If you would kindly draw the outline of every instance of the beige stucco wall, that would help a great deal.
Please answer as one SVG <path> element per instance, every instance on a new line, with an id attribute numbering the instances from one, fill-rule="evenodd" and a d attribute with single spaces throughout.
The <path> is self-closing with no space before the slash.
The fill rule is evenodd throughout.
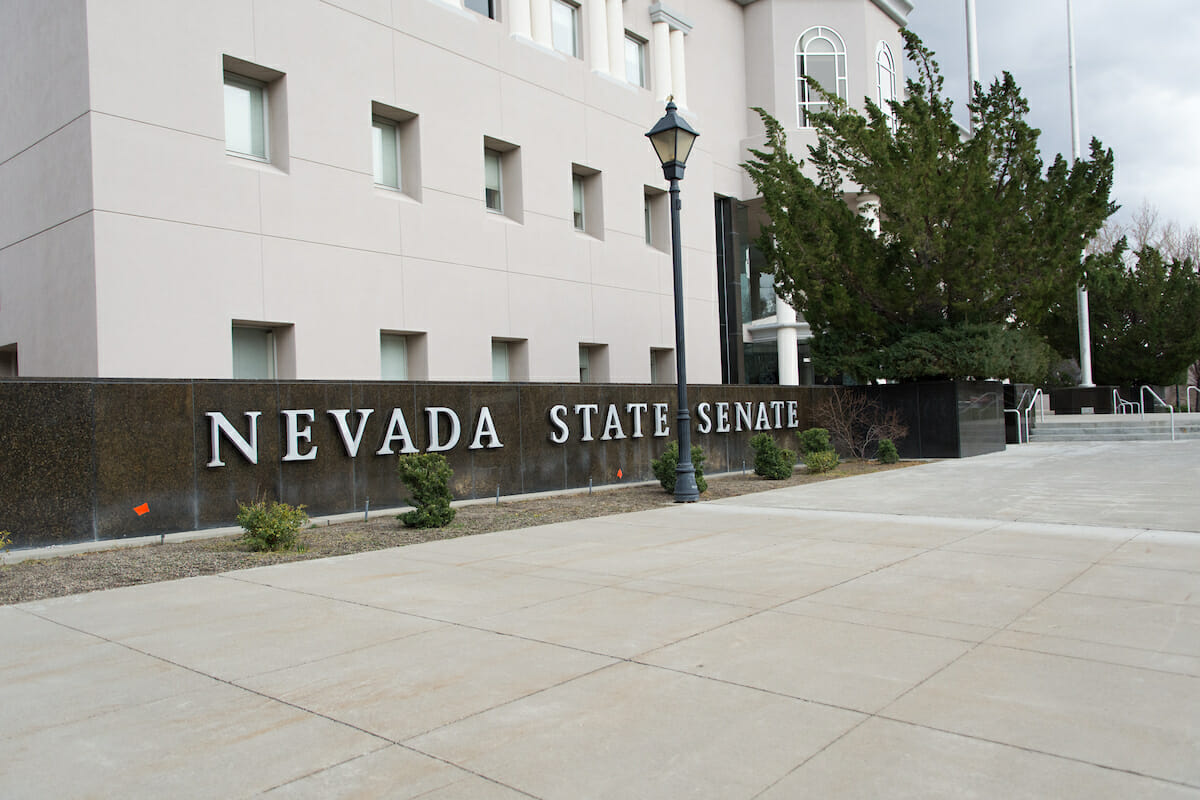
<path id="1" fill-rule="evenodd" d="M 440 0 L 100 0 L 46 3 L 13 0 L 0 10 L 0 77 L 22 111 L 0 118 L 0 343 L 19 342 L 21 374 L 127 377 L 227 377 L 232 373 L 231 326 L 235 320 L 285 325 L 294 368 L 281 363 L 280 377 L 366 379 L 380 377 L 379 331 L 424 332 L 428 379 L 477 380 L 491 377 L 491 338 L 525 339 L 531 381 L 577 379 L 579 343 L 608 345 L 608 381 L 647 382 L 651 349 L 674 347 L 671 256 L 643 240 L 643 186 L 667 188 L 644 132 L 662 115 L 659 87 L 638 88 L 591 68 L 588 9 L 580 8 L 582 58 L 569 58 L 510 32 L 505 1 L 495 21 Z M 739 164 L 758 121 L 746 111 L 770 84 L 781 114 L 794 109 L 790 51 L 803 26 L 830 24 L 856 49 L 876 10 L 865 0 L 680 0 L 669 7 L 693 26 L 686 38 L 688 117 L 702 133 L 681 186 L 689 378 L 697 383 L 720 381 L 712 196 L 751 197 Z M 287 140 L 267 164 L 227 155 L 224 142 L 223 55 L 285 74 L 273 91 L 273 137 Z M 406 194 L 373 186 L 370 140 L 372 102 L 418 114 L 419 182 Z M 519 146 L 522 211 L 516 220 L 486 211 L 482 199 L 484 136 Z M 603 226 L 596 237 L 574 230 L 571 219 L 571 164 L 600 171 Z M 649 0 L 623 2 L 624 27 L 652 41 Z M 862 97 L 869 55 L 851 54 L 851 97 Z M 22 82 L 30 72 L 56 76 L 44 101 L 45 81 Z M 10 17 L 31 27 L 13 36 Z M 758 28 L 770 33 L 770 49 L 756 37 Z"/>

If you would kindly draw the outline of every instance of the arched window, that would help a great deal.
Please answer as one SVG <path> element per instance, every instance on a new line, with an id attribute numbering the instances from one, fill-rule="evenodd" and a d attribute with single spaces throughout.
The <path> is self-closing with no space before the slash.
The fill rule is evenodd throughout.
<path id="1" fill-rule="evenodd" d="M 890 106 L 891 101 L 897 100 L 896 87 L 896 74 L 894 58 L 890 49 L 885 42 L 880 41 L 877 47 L 876 54 L 877 80 L 877 103 L 887 119 L 889 128 L 895 130 L 895 118 Z"/>
<path id="2" fill-rule="evenodd" d="M 828 110 L 829 105 L 820 95 L 808 86 L 806 79 L 811 76 L 828 92 L 843 100 L 847 99 L 846 50 L 842 39 L 834 30 L 821 26 L 809 28 L 800 36 L 796 45 L 796 66 L 798 121 L 799 127 L 811 127 L 810 114 Z"/>

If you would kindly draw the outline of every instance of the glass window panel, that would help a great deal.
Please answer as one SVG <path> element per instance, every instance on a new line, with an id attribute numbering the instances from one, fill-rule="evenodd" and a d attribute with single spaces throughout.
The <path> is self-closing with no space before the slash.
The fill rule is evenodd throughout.
<path id="1" fill-rule="evenodd" d="M 408 359 L 407 336 L 392 334 L 381 334 L 380 342 L 381 348 L 381 378 L 385 380 L 408 380 Z"/>
<path id="2" fill-rule="evenodd" d="M 552 0 L 552 39 L 553 47 L 558 51 L 574 57 L 578 57 L 577 28 L 577 9 L 574 5 L 558 0 Z"/>
<path id="3" fill-rule="evenodd" d="M 652 215 L 651 200 L 649 196 L 644 196 L 644 234 L 646 244 L 653 245 L 652 224 Z"/>
<path id="4" fill-rule="evenodd" d="M 573 215 L 574 227 L 578 230 L 584 230 L 585 225 L 584 214 L 584 190 L 583 177 L 573 174 L 572 179 L 573 207 Z"/>
<path id="5" fill-rule="evenodd" d="M 263 87 L 240 79 L 227 77 L 224 87 L 226 151 L 263 159 L 267 158 L 265 123 L 265 95 Z"/>
<path id="6" fill-rule="evenodd" d="M 509 351 L 507 342 L 493 340 L 492 345 L 492 365 L 493 381 L 506 382 L 509 380 Z"/>
<path id="7" fill-rule="evenodd" d="M 233 327 L 232 334 L 233 377 L 241 379 L 273 379 L 275 375 L 275 357 L 272 330 L 265 328 L 241 327 Z"/>
<path id="8" fill-rule="evenodd" d="M 464 6 L 468 9 L 490 18 L 495 18 L 493 0 L 464 0 Z"/>
<path id="9" fill-rule="evenodd" d="M 627 35 L 625 41 L 625 67 L 626 79 L 629 83 L 642 87 L 646 87 L 645 74 L 645 47 L 643 42 Z"/>
<path id="10" fill-rule="evenodd" d="M 806 59 L 807 76 L 815 78 L 826 91 L 836 94 L 838 74 L 836 62 L 830 57 L 810 57 Z M 814 97 L 820 96 L 814 94 Z"/>
<path id="11" fill-rule="evenodd" d="M 385 186 L 398 189 L 400 185 L 400 177 L 398 151 L 398 137 L 395 125 L 377 120 L 372 124 L 374 180 L 377 185 Z"/>
<path id="12" fill-rule="evenodd" d="M 502 211 L 502 188 L 501 155 L 497 151 L 485 149 L 485 205 L 490 210 L 498 212 Z"/>
<path id="13" fill-rule="evenodd" d="M 581 345 L 579 348 L 579 365 L 580 383 L 586 383 L 590 382 L 590 352 L 588 348 Z"/>

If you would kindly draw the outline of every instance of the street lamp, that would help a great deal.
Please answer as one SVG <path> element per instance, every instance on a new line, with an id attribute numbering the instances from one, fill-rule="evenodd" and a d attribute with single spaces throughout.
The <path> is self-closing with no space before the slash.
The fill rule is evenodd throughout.
<path id="1" fill-rule="evenodd" d="M 686 163 L 698 134 L 678 113 L 675 103 L 669 100 L 664 115 L 646 135 L 650 140 L 662 165 L 664 177 L 669 181 L 675 320 L 677 377 L 677 423 L 679 434 L 679 458 L 676 471 L 675 502 L 696 502 L 699 496 L 690 449 L 690 417 L 687 395 L 686 356 L 685 352 L 680 219 L 679 181 L 683 176 Z"/>

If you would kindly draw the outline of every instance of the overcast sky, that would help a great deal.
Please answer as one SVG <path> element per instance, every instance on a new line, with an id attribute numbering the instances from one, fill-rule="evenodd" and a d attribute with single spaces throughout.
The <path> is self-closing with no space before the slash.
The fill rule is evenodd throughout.
<path id="1" fill-rule="evenodd" d="M 1080 129 L 1084 155 L 1093 136 L 1115 152 L 1114 200 L 1122 205 L 1121 218 L 1146 200 L 1158 207 L 1164 218 L 1177 220 L 1186 227 L 1200 224 L 1200 84 L 1195 53 L 1200 44 L 1200 0 L 1073 0 Z M 1045 163 L 1051 163 L 1055 153 L 1071 154 L 1066 0 L 976 0 L 980 79 L 986 85 L 1004 70 L 1011 72 L 1030 104 L 1029 122 L 1043 132 L 1040 143 Z M 955 100 L 955 117 L 965 124 L 967 89 L 965 0 L 916 0 L 908 24 L 936 54 L 949 96 Z"/>

